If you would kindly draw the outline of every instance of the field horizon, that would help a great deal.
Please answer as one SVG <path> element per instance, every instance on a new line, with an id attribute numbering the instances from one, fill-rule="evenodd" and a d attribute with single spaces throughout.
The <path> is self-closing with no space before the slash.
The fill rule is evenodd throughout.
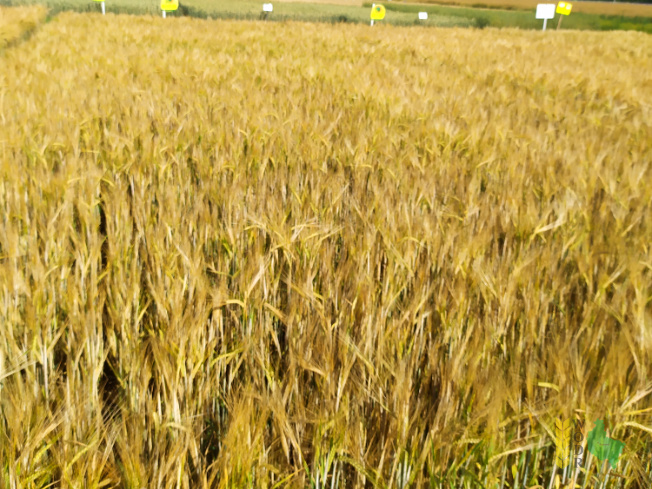
<path id="1" fill-rule="evenodd" d="M 427 4 L 396 2 L 386 2 L 387 16 L 377 26 L 384 24 L 403 26 L 498 28 L 514 28 L 540 30 L 543 22 L 535 18 L 536 3 L 526 0 L 510 0 L 504 5 L 498 0 L 482 4 L 469 0 L 454 5 L 435 2 Z M 652 34 L 652 7 L 639 4 L 606 4 L 598 2 L 580 2 L 569 16 L 565 16 L 561 25 L 563 30 L 634 30 Z M 369 24 L 371 2 L 354 2 L 347 0 L 328 1 L 324 0 L 314 1 L 278 1 L 273 12 L 266 17 L 267 21 L 294 21 Z M 262 20 L 261 11 L 262 3 L 257 0 L 186 0 L 181 2 L 177 11 L 167 13 L 168 17 L 188 16 L 198 18 L 244 20 Z M 85 0 L 0 0 L 0 5 L 17 6 L 42 5 L 49 9 L 51 16 L 63 11 L 101 12 L 100 2 Z M 105 4 L 106 12 L 115 14 L 161 15 L 159 0 L 108 0 Z M 418 11 L 428 12 L 428 20 L 418 20 Z M 551 31 L 558 22 L 558 14 L 548 27 Z"/>

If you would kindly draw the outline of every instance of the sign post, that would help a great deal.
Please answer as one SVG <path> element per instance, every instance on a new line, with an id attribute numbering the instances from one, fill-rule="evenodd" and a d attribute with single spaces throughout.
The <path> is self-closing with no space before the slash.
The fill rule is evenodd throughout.
<path id="1" fill-rule="evenodd" d="M 271 3 L 265 3 L 264 2 L 262 11 L 261 18 L 265 20 L 268 17 L 269 13 L 273 12 L 273 4 Z"/>
<path id="2" fill-rule="evenodd" d="M 164 18 L 166 18 L 166 12 L 170 12 L 175 11 L 178 9 L 179 5 L 179 0 L 161 0 L 161 4 L 162 16 Z"/>
<path id="3" fill-rule="evenodd" d="M 570 15 L 570 13 L 572 9 L 572 4 L 568 2 L 562 1 L 561 1 L 557 4 L 556 13 L 560 14 L 558 23 L 557 27 L 557 31 L 559 29 L 562 21 L 563 15 L 567 15 L 566 16 Z"/>
<path id="4" fill-rule="evenodd" d="M 371 21 L 370 25 L 373 26 L 375 20 L 383 20 L 385 16 L 386 10 L 384 6 L 380 5 L 372 4 L 371 15 L 370 14 Z"/>
<path id="5" fill-rule="evenodd" d="M 419 20 L 427 20 L 428 18 L 428 13 L 426 12 L 419 12 L 418 15 Z"/>
<path id="6" fill-rule="evenodd" d="M 536 19 L 543 19 L 543 29 L 545 32 L 548 19 L 553 19 L 555 14 L 555 10 L 556 4 L 538 4 L 536 11 Z"/>
<path id="7" fill-rule="evenodd" d="M 105 1 L 103 0 L 95 0 L 96 2 L 100 2 L 101 4 L 101 6 L 102 14 L 105 15 Z"/>

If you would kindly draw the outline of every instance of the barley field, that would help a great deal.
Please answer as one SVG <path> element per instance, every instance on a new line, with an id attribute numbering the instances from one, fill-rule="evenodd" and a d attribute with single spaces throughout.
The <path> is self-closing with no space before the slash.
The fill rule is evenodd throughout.
<path id="1" fill-rule="evenodd" d="M 590 33 L 255 22 L 62 13 L 39 26 L 30 38 L 0 53 L 0 488 L 369 488 L 650 488 L 652 464 L 652 36 L 634 32 Z M 583 442 L 596 419 L 603 419 L 610 435 L 626 445 L 614 468 L 590 454 L 563 471 L 555 466 L 555 418 L 584 420 Z"/>

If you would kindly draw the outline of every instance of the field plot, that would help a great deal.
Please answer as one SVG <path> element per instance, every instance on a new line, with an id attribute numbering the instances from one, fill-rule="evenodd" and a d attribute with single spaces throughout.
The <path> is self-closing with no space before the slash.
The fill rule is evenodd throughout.
<path id="1" fill-rule="evenodd" d="M 587 456 L 580 471 L 555 471 L 555 477 L 607 488 L 649 487 L 651 466 L 652 292 L 652 37 L 639 33 L 542 32 L 225 21 L 64 13 L 43 24 L 29 40 L 0 53 L 0 477 L 5 487 L 247 488 L 252 487 L 409 488 L 548 487 L 554 471 L 554 418 L 604 419 L 610 435 L 626 446 L 610 476 L 601 461 Z"/>
<path id="2" fill-rule="evenodd" d="M 343 23 L 370 23 L 370 6 L 363 6 L 361 2 L 352 2 L 348 0 L 340 0 L 332 2 L 321 1 L 277 2 L 269 20 L 280 21 L 297 21 Z M 169 17 L 188 16 L 202 18 L 246 20 L 255 20 L 260 19 L 263 1 L 255 0 L 183 0 L 177 11 L 168 13 Z M 0 0 L 0 5 L 21 6 L 37 4 L 45 6 L 54 14 L 62 11 L 101 12 L 100 3 L 90 0 Z M 145 14 L 160 15 L 160 0 L 106 0 L 107 12 L 119 14 Z M 454 8 L 434 15 L 420 25 L 445 27 L 474 25 L 474 16 L 457 16 Z M 394 12 L 383 22 L 398 25 L 412 25 L 417 23 L 417 16 L 415 12 Z"/>

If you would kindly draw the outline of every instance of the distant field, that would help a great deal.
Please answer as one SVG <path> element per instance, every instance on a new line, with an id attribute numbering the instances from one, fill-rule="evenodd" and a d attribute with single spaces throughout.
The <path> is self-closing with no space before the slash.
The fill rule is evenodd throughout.
<path id="1" fill-rule="evenodd" d="M 535 19 L 535 6 L 530 10 L 511 9 L 513 10 L 485 9 L 469 7 L 437 5 L 436 4 L 420 5 L 393 2 L 384 4 L 391 14 L 409 14 L 416 16 L 419 11 L 424 10 L 434 17 L 442 15 L 452 15 L 462 18 L 466 18 L 475 23 L 482 19 L 484 24 L 494 27 L 517 27 L 525 29 L 541 29 L 542 21 Z M 637 30 L 652 34 L 652 17 L 630 17 L 602 15 L 574 12 L 569 16 L 563 18 L 562 29 L 585 30 Z M 555 29 L 559 15 L 553 21 L 548 23 L 549 28 Z M 366 6 L 370 7 L 372 3 L 366 2 Z"/>
<path id="2" fill-rule="evenodd" d="M 633 17 L 652 17 L 652 4 L 623 3 L 619 2 L 606 2 L 574 1 L 572 13 L 583 13 L 605 15 L 611 15 Z M 536 9 L 536 5 L 543 1 L 533 0 L 422 0 L 414 3 L 464 6 L 468 7 L 487 8 L 530 10 Z M 557 3 L 553 0 L 549 3 Z"/>
<path id="3" fill-rule="evenodd" d="M 362 5 L 362 0 L 274 0 L 283 3 L 305 3 L 324 4 L 341 5 L 354 6 L 358 6 L 358 7 Z"/>
<path id="4" fill-rule="evenodd" d="M 343 19 L 350 22 L 369 22 L 370 7 L 363 7 L 362 2 L 352 2 L 348 1 L 338 2 L 314 2 L 303 1 L 299 2 L 283 2 L 274 4 L 273 18 L 281 19 L 285 18 L 293 20 L 320 20 Z M 234 13 L 252 18 L 257 18 L 261 12 L 262 1 L 256 0 L 184 0 L 182 4 L 194 9 L 204 12 L 212 16 L 227 16 Z M 443 13 L 432 18 L 427 25 L 436 26 L 467 26 L 472 24 L 472 19 L 464 19 L 458 16 Z M 398 12 L 393 14 L 387 19 L 387 23 L 399 24 L 414 24 L 417 15 L 407 12 Z"/>
<path id="5" fill-rule="evenodd" d="M 505 10 L 434 4 L 414 4 L 399 2 L 384 2 L 388 12 L 382 24 L 454 27 L 488 26 L 493 27 L 517 27 L 525 29 L 541 29 L 541 22 L 535 19 L 533 6 L 527 10 L 513 8 Z M 274 3 L 274 12 L 269 16 L 269 20 L 284 21 L 288 20 L 345 23 L 368 23 L 371 2 L 360 3 L 352 0 L 333 0 L 337 5 L 326 0 L 310 1 L 299 0 Z M 169 15 L 171 17 L 188 16 L 206 18 L 217 18 L 243 20 L 255 20 L 260 18 L 263 3 L 259 0 L 181 0 L 179 10 Z M 563 23 L 563 29 L 600 30 L 636 30 L 652 33 L 652 17 L 632 17 L 601 15 L 581 12 L 576 9 Z M 27 5 L 37 3 L 46 5 L 52 13 L 68 10 L 97 12 L 101 9 L 99 3 L 89 0 L 0 0 L 0 5 Z M 107 12 L 116 13 L 160 15 L 160 2 L 156 0 L 106 0 Z M 425 21 L 417 21 L 417 13 L 421 10 L 429 11 L 429 18 Z M 521 7 L 525 8 L 526 3 L 520 3 Z"/>
<path id="6" fill-rule="evenodd" d="M 339 4 L 324 1 L 312 2 L 282 2 L 274 4 L 274 11 L 270 16 L 270 20 L 287 20 L 333 22 L 347 22 L 368 23 L 370 10 L 359 2 L 351 2 L 347 0 L 340 0 Z M 188 16 L 198 17 L 227 18 L 241 20 L 252 20 L 260 18 L 263 2 L 258 0 L 181 0 L 179 10 L 169 14 L 169 17 Z M 29 5 L 38 4 L 45 5 L 54 13 L 67 10 L 96 12 L 100 11 L 100 3 L 90 0 L 0 0 L 0 5 Z M 116 13 L 160 15 L 160 0 L 106 0 L 107 12 Z M 456 15 L 456 9 L 447 9 L 450 11 L 434 15 L 421 25 L 430 26 L 461 27 L 474 25 L 474 18 Z M 398 25 L 416 24 L 416 13 L 408 12 L 395 12 L 390 14 L 384 23 Z"/>

